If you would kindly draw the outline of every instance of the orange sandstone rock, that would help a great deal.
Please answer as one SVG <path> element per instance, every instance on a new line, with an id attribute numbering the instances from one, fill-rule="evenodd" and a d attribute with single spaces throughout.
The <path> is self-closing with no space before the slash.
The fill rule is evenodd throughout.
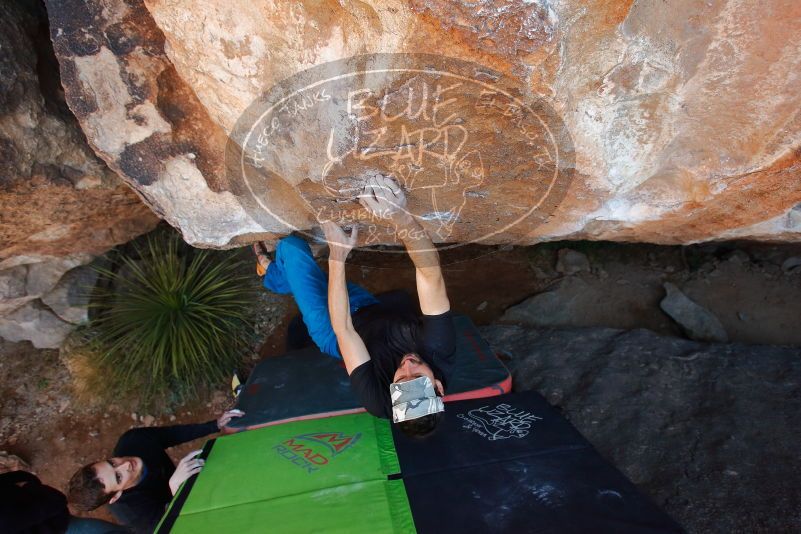
<path id="1" fill-rule="evenodd" d="M 480 0 L 468 3 L 442 0 L 327 2 L 107 1 L 47 0 L 52 35 L 68 101 L 95 151 L 193 244 L 220 248 L 294 230 L 311 230 L 320 216 L 369 227 L 370 244 L 397 242 L 397 236 L 359 210 L 354 194 L 369 173 L 391 174 L 408 189 L 410 210 L 441 242 L 531 243 L 564 238 L 683 243 L 730 238 L 798 241 L 801 228 L 801 5 L 791 0 L 735 0 L 652 2 Z"/>

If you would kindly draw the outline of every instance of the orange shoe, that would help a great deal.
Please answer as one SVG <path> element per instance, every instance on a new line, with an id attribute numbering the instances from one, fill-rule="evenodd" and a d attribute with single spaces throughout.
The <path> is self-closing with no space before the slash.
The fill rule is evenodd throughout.
<path id="1" fill-rule="evenodd" d="M 257 259 L 256 270 L 258 276 L 263 277 L 266 273 L 268 268 L 271 261 L 266 252 L 266 248 L 262 242 L 258 242 L 253 244 L 253 249 Z"/>

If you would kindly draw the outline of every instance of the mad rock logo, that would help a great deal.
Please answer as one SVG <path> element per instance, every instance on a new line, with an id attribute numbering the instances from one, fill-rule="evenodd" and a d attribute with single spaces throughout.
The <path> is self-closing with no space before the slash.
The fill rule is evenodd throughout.
<path id="1" fill-rule="evenodd" d="M 549 217 L 564 197 L 574 168 L 573 146 L 565 126 L 543 98 L 530 95 L 514 85 L 518 82 L 479 65 L 442 56 L 409 54 L 377 54 L 353 57 L 313 67 L 273 87 L 246 110 L 233 129 L 226 154 L 228 182 L 253 219 L 268 230 L 285 231 L 316 227 L 318 222 L 330 220 L 344 226 L 360 225 L 364 245 L 401 243 L 395 229 L 368 213 L 357 201 L 366 179 L 375 174 L 393 177 L 405 190 L 409 202 L 404 208 L 440 243 L 491 241 L 501 233 L 506 241 L 518 234 L 524 235 Z"/>
<path id="2" fill-rule="evenodd" d="M 362 434 L 349 435 L 333 432 L 311 433 L 299 435 L 288 439 L 272 448 L 282 457 L 303 469 L 308 473 L 313 473 L 328 464 L 337 456 L 352 447 L 360 438 Z"/>
<path id="3" fill-rule="evenodd" d="M 542 418 L 524 410 L 517 409 L 507 404 L 500 404 L 494 407 L 487 406 L 471 410 L 469 412 L 457 415 L 464 423 L 463 428 L 470 430 L 492 441 L 513 438 L 524 438 L 529 434 L 532 424 Z"/>

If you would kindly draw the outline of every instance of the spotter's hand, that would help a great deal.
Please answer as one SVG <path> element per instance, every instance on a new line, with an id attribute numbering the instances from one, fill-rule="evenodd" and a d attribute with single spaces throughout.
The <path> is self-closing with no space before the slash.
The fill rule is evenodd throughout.
<path id="1" fill-rule="evenodd" d="M 223 429 L 233 418 L 240 417 L 244 416 L 246 414 L 242 411 L 237 409 L 233 409 L 223 413 L 217 420 L 217 426 L 219 430 Z"/>
<path id="2" fill-rule="evenodd" d="M 169 480 L 169 487 L 174 496 L 181 485 L 192 476 L 200 472 L 206 460 L 196 458 L 203 450 L 197 450 L 190 453 L 181 459 L 174 473 Z"/>

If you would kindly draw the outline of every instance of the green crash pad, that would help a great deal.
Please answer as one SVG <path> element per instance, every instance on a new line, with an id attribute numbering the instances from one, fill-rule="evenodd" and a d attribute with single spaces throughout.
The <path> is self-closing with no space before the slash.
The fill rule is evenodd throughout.
<path id="1" fill-rule="evenodd" d="M 361 413 L 332 418 L 302 421 L 258 429 L 218 438 L 205 444 L 204 455 L 210 457 L 200 475 L 187 482 L 177 494 L 157 531 L 195 534 L 229 532 L 267 532 L 280 525 L 280 532 L 334 532 L 363 533 L 386 532 L 416 532 L 402 480 L 392 478 L 400 472 L 388 421 Z"/>

